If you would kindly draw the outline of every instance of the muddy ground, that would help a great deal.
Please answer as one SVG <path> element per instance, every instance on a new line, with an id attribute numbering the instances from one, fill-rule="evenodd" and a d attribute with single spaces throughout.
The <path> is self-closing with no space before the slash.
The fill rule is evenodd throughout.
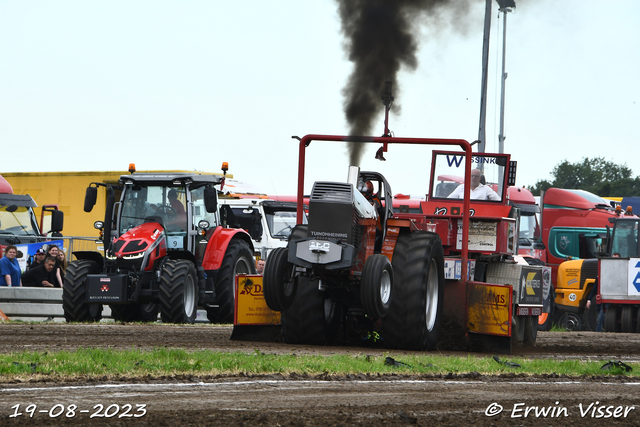
<path id="1" fill-rule="evenodd" d="M 187 377 L 150 379 L 133 383 L 125 381 L 80 381 L 72 384 L 41 382 L 20 382 L 0 383 L 0 425 L 217 425 L 275 425 L 290 426 L 364 425 L 640 425 L 640 382 L 621 377 L 558 378 L 553 376 L 529 377 L 512 373 L 489 377 L 473 373 L 460 376 L 385 376 L 359 375 L 344 377 L 321 376 L 317 377 L 272 375 L 256 377 L 239 376 L 227 378 Z M 79 347 L 93 347 L 122 349 L 167 347 L 252 352 L 257 349 L 267 353 L 294 354 L 389 354 L 397 358 L 412 352 L 358 347 L 319 347 L 231 340 L 232 327 L 205 325 L 122 325 L 118 324 L 74 325 L 41 323 L 37 324 L 0 324 L 0 352 L 5 353 L 26 350 L 72 350 Z M 540 333 L 535 349 L 517 351 L 518 356 L 546 358 L 639 361 L 640 334 L 612 334 L 587 332 L 557 333 Z M 534 408 L 525 416 L 528 407 L 551 408 L 546 416 L 536 416 Z M 32 418 L 26 410 L 30 403 L 37 406 Z M 443 354 L 467 355 L 466 352 L 447 351 Z M 69 413 L 69 405 L 77 405 L 76 409 Z M 133 406 L 126 414 L 127 404 Z"/>

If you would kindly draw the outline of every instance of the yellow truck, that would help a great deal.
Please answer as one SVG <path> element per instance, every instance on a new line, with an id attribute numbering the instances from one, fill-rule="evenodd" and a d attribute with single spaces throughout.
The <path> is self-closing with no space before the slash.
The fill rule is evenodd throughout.
<path id="1" fill-rule="evenodd" d="M 12 185 L 14 194 L 29 194 L 39 206 L 46 204 L 57 204 L 60 210 L 64 212 L 65 222 L 64 235 L 71 236 L 96 237 L 97 233 L 93 226 L 95 221 L 104 219 L 97 216 L 96 212 L 105 212 L 106 206 L 106 197 L 97 200 L 96 207 L 92 213 L 85 213 L 83 209 L 86 189 L 91 182 L 117 183 L 121 175 L 126 175 L 130 171 L 95 171 L 73 172 L 35 172 L 13 173 L 2 172 L 1 175 Z M 141 172 L 160 173 L 177 172 L 194 172 L 192 171 L 159 171 L 137 171 Z M 51 216 L 46 216 L 43 228 L 49 230 L 47 220 L 50 221 Z M 33 209 L 36 217 L 40 217 L 40 206 Z M 221 175 L 219 173 L 199 172 L 205 174 Z M 226 175 L 231 178 L 231 174 Z"/>

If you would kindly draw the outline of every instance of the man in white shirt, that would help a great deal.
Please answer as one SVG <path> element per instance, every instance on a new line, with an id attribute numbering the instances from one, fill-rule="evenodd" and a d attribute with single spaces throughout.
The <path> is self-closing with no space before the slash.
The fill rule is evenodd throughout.
<path id="1" fill-rule="evenodd" d="M 490 187 L 480 183 L 482 175 L 482 172 L 478 169 L 473 169 L 471 172 L 471 183 L 470 200 L 489 200 L 500 201 L 501 199 L 499 195 Z M 455 198 L 460 199 L 464 198 L 464 185 L 460 184 L 447 198 Z"/>

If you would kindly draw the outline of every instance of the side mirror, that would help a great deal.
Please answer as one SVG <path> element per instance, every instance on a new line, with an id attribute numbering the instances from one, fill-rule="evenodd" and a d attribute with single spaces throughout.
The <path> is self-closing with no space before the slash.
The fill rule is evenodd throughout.
<path id="1" fill-rule="evenodd" d="M 87 212 L 91 212 L 96 203 L 97 197 L 97 187 L 88 187 L 86 190 L 84 205 L 84 211 Z"/>
<path id="2" fill-rule="evenodd" d="M 64 214 L 61 210 L 55 210 L 51 212 L 52 216 L 51 223 L 51 231 L 54 232 L 60 232 L 63 230 Z"/>
<path id="3" fill-rule="evenodd" d="M 211 186 L 204 189 L 204 196 L 205 208 L 208 213 L 213 213 L 217 211 L 217 192 L 216 188 Z"/>

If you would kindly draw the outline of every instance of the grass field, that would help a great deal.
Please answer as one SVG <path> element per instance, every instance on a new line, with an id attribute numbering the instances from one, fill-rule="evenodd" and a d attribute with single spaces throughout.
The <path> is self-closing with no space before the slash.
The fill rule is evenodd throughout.
<path id="1" fill-rule="evenodd" d="M 636 377 L 640 370 L 640 364 L 629 364 L 630 372 L 623 366 L 612 365 L 608 370 L 602 370 L 603 362 L 568 360 L 559 361 L 543 359 L 531 359 L 503 356 L 470 356 L 456 357 L 430 354 L 395 357 L 360 355 L 336 355 L 328 356 L 265 354 L 257 350 L 249 354 L 237 352 L 195 351 L 162 348 L 150 351 L 125 350 L 80 349 L 76 351 L 44 352 L 20 352 L 0 355 L 0 381 L 22 380 L 46 378 L 53 380 L 130 378 L 156 378 L 181 375 L 205 376 L 258 375 L 274 374 L 311 376 L 326 375 L 342 376 L 355 374 L 378 375 L 400 374 L 405 375 L 483 375 L 520 374 L 524 376 L 548 375 L 567 376 L 583 376 L 622 375 Z"/>

